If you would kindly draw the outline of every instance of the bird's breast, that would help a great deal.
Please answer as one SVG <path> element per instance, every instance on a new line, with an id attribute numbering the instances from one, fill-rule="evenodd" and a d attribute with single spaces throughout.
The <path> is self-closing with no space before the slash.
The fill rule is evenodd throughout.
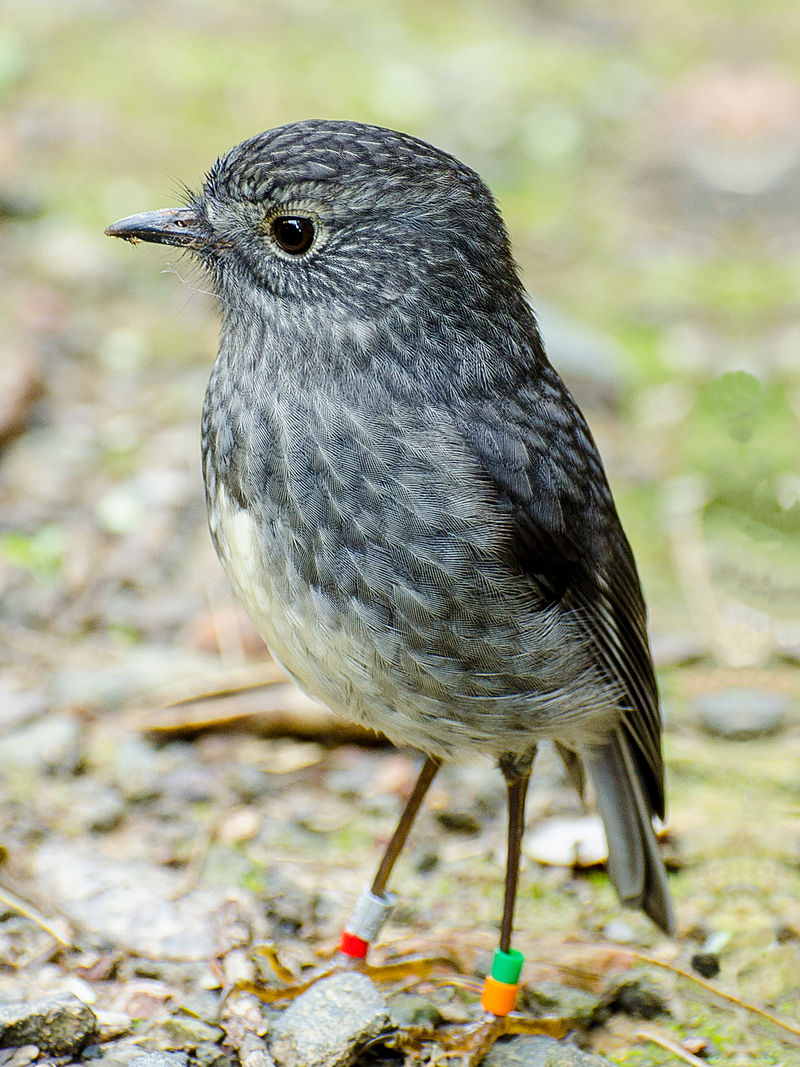
<path id="1" fill-rule="evenodd" d="M 204 417 L 204 468 L 211 531 L 220 559 L 244 604 L 274 655 L 307 690 L 339 711 L 387 733 L 392 739 L 445 754 L 464 746 L 489 744 L 500 752 L 529 744 L 537 717 L 541 737 L 571 681 L 580 692 L 580 657 L 571 646 L 568 622 L 538 608 L 510 563 L 507 520 L 446 413 L 421 408 L 353 407 L 324 396 L 274 394 L 248 403 L 234 395 L 226 404 L 210 394 Z"/>

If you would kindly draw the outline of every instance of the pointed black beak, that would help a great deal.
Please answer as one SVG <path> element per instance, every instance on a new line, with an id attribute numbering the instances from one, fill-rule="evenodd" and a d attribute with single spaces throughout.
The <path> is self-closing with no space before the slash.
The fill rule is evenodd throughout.
<path id="1" fill-rule="evenodd" d="M 209 242 L 207 224 L 199 217 L 193 207 L 162 209 L 130 216 L 111 224 L 105 231 L 106 235 L 121 238 L 135 244 L 139 241 L 172 245 L 199 251 L 205 248 Z"/>

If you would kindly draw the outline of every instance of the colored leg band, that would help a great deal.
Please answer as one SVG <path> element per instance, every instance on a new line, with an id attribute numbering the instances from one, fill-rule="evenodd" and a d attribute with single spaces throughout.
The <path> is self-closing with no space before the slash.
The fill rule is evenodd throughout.
<path id="1" fill-rule="evenodd" d="M 377 938 L 383 925 L 393 909 L 396 899 L 394 894 L 387 892 L 379 896 L 373 894 L 369 888 L 365 886 L 343 931 L 339 952 L 357 960 L 365 958 L 369 944 Z"/>
<path id="2" fill-rule="evenodd" d="M 519 980 L 524 959 L 523 954 L 515 950 L 508 953 L 496 949 L 491 974 L 486 977 L 480 1004 L 486 1011 L 497 1016 L 506 1016 L 514 1009 L 519 988 Z"/>
<path id="3" fill-rule="evenodd" d="M 342 932 L 339 948 L 340 953 L 354 959 L 364 959 L 368 952 L 369 942 L 361 939 L 346 930 Z"/>

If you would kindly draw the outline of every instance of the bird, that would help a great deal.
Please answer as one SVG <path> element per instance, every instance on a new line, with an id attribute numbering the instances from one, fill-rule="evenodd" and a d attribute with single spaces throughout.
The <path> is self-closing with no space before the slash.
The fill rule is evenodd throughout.
<path id="1" fill-rule="evenodd" d="M 130 216 L 106 228 L 111 237 L 177 246 L 205 267 L 218 301 L 221 338 L 202 413 L 202 460 L 210 534 L 226 574 L 275 658 L 303 689 L 339 713 L 423 754 L 422 769 L 372 884 L 365 889 L 342 936 L 341 952 L 362 959 L 394 902 L 387 881 L 441 762 L 488 756 L 496 761 L 507 785 L 508 851 L 499 945 L 482 1000 L 487 1011 L 499 1016 L 512 1011 L 523 957 L 511 944 L 528 786 L 538 745 L 553 742 L 578 790 L 590 779 L 608 840 L 610 878 L 622 903 L 640 908 L 667 934 L 675 932 L 673 906 L 652 822 L 665 813 L 662 725 L 641 581 L 588 423 L 547 357 L 495 198 L 477 173 L 452 155 L 406 133 L 348 120 L 307 119 L 259 133 L 221 155 L 183 205 Z"/>

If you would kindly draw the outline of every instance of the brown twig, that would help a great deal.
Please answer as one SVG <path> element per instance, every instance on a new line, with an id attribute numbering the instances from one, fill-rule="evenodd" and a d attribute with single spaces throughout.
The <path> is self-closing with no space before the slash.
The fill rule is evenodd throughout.
<path id="1" fill-rule="evenodd" d="M 669 1052 L 693 1067 L 708 1067 L 707 1063 L 686 1050 L 665 1036 L 650 1028 L 643 1028 L 638 1031 L 637 1038 L 651 1042 Z"/>
<path id="2" fill-rule="evenodd" d="M 42 913 L 7 888 L 0 886 L 0 903 L 32 922 L 39 927 L 64 948 L 71 948 L 73 942 L 58 932 L 52 921 L 47 919 Z"/>
<path id="3" fill-rule="evenodd" d="M 712 994 L 723 1000 L 758 1016 L 791 1034 L 793 1038 L 800 1039 L 800 1028 L 794 1024 L 767 1010 L 759 1007 L 721 989 L 702 978 L 672 964 L 638 953 L 633 953 L 634 957 L 642 962 L 662 968 L 680 977 L 690 981 Z"/>

